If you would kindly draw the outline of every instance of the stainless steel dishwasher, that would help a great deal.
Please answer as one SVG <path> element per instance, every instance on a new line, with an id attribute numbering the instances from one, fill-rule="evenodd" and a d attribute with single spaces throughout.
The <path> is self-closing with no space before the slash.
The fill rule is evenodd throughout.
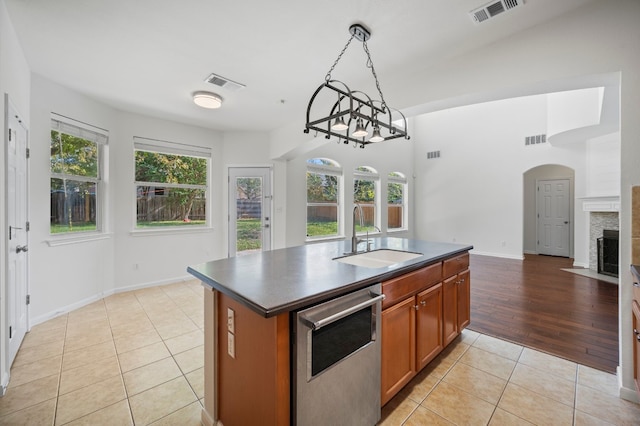
<path id="1" fill-rule="evenodd" d="M 294 358 L 292 411 L 294 424 L 302 426 L 323 425 L 374 425 L 380 420 L 380 370 L 381 366 L 380 325 L 381 301 L 385 298 L 381 293 L 381 284 L 376 284 L 295 313 L 294 333 L 292 342 Z"/>

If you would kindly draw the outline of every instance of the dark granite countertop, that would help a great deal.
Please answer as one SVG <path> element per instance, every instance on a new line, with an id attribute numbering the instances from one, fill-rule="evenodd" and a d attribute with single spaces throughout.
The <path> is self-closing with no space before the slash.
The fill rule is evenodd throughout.
<path id="1" fill-rule="evenodd" d="M 188 267 L 187 271 L 199 279 L 204 283 L 244 304 L 264 317 L 271 317 L 281 313 L 296 310 L 357 289 L 398 276 L 419 268 L 472 249 L 471 245 L 432 242 L 399 238 L 382 237 L 369 239 L 373 242 L 370 250 L 383 249 L 390 249 L 423 253 L 420 257 L 390 266 L 379 268 L 368 268 L 337 262 L 331 259 L 342 256 L 350 250 L 350 242 L 326 242 L 275 250 L 231 258 L 222 259 Z"/>

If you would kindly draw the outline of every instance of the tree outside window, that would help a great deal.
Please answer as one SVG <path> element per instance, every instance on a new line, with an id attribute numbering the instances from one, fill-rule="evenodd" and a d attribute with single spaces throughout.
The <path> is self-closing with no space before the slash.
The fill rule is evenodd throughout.
<path id="1" fill-rule="evenodd" d="M 307 198 L 307 239 L 321 238 L 325 238 L 339 235 L 340 231 L 339 214 L 339 206 L 341 171 L 338 164 L 332 160 L 326 159 L 315 158 L 307 160 L 308 166 L 306 176 Z"/>
<path id="2" fill-rule="evenodd" d="M 406 210 L 405 206 L 406 202 L 406 179 L 404 175 L 398 172 L 392 172 L 388 174 L 387 193 L 387 200 L 388 218 L 387 229 L 391 231 L 396 230 L 402 230 L 406 229 L 405 221 L 406 223 Z"/>
<path id="3" fill-rule="evenodd" d="M 100 201 L 100 161 L 101 145 L 106 144 L 107 136 L 64 122 L 52 118 L 52 129 L 50 133 L 50 233 L 55 234 L 97 231 L 101 230 L 99 209 Z"/>
<path id="4" fill-rule="evenodd" d="M 137 201 L 136 227 L 141 228 L 167 226 L 200 225 L 206 225 L 206 199 L 208 172 L 208 158 L 142 150 L 138 149 L 135 153 L 135 174 Z"/>
<path id="5" fill-rule="evenodd" d="M 354 173 L 354 203 L 361 205 L 363 216 L 363 226 L 360 226 L 360 222 L 357 218 L 356 225 L 356 233 L 372 232 L 376 231 L 376 225 L 378 220 L 377 215 L 378 208 L 376 202 L 378 175 L 376 170 L 367 166 L 359 166 Z"/>

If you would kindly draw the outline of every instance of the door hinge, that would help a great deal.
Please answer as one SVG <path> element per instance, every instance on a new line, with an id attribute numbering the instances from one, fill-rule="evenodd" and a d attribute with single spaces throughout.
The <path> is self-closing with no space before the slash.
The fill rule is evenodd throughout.
<path id="1" fill-rule="evenodd" d="M 12 326 L 10 326 L 9 329 L 9 339 L 13 338 L 12 337 Z"/>
<path id="2" fill-rule="evenodd" d="M 30 303 L 30 295 L 26 295 L 26 305 L 29 305 Z"/>
<path id="3" fill-rule="evenodd" d="M 13 129 L 9 128 L 9 142 L 11 142 L 12 134 L 12 130 Z"/>
<path id="4" fill-rule="evenodd" d="M 31 222 L 27 221 L 25 227 L 26 227 L 26 231 L 29 232 L 30 230 L 30 223 Z"/>
<path id="5" fill-rule="evenodd" d="M 29 159 L 30 157 L 30 149 L 28 148 L 26 148 L 26 158 Z"/>

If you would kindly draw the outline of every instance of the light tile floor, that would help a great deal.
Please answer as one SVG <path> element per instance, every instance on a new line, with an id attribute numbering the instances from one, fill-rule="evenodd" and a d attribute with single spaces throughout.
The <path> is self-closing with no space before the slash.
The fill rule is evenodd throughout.
<path id="1" fill-rule="evenodd" d="M 200 425 L 201 401 L 203 397 L 203 290 L 197 280 L 117 294 L 33 327 L 26 337 L 11 370 L 11 382 L 5 396 L 0 399 L 0 425 Z M 471 331 L 466 331 L 382 409 L 382 425 L 565 425 L 640 425 L 640 406 L 618 399 L 615 376 L 533 350 Z"/>
<path id="2" fill-rule="evenodd" d="M 204 383 L 203 354 L 204 333 L 203 290 L 198 280 L 116 294 L 33 327 L 25 338 L 11 369 L 11 380 L 5 396 L 0 399 L 0 425 L 200 425 Z"/>
<path id="3" fill-rule="evenodd" d="M 410 425 L 636 425 L 640 425 L 640 405 L 619 399 L 616 376 L 534 350 L 465 329 L 461 337 L 448 347 L 387 404 L 383 407 L 381 426 Z"/>

